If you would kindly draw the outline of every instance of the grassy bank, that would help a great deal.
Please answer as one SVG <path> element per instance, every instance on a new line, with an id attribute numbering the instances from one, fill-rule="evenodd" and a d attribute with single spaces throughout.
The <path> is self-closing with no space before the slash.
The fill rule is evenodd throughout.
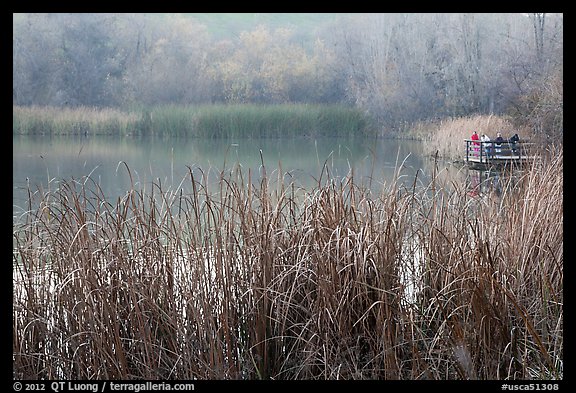
<path id="1" fill-rule="evenodd" d="M 528 171 L 495 199 L 470 198 L 464 185 L 442 184 L 439 176 L 431 185 L 405 188 L 394 182 L 376 194 L 349 178 L 338 182 L 326 174 L 308 191 L 284 182 L 271 171 L 258 182 L 238 169 L 223 171 L 218 190 L 210 191 L 200 171 L 191 172 L 178 189 L 162 189 L 159 183 L 147 190 L 129 189 L 124 197 L 110 204 L 92 179 L 61 184 L 59 189 L 44 193 L 13 228 L 13 375 L 18 379 L 418 379 L 562 379 L 563 375 L 563 162 L 561 155 Z"/>
<path id="2" fill-rule="evenodd" d="M 21 107 L 13 106 L 13 134 L 41 134 L 56 135 L 85 134 L 89 135 L 106 134 L 122 135 L 133 134 L 147 134 L 204 137 L 273 137 L 314 136 L 346 136 L 371 134 L 370 121 L 363 112 L 348 107 L 336 105 L 309 105 L 297 104 L 275 105 L 217 105 L 183 106 L 171 105 L 131 111 L 122 111 L 111 109 L 77 108 Z"/>
<path id="3" fill-rule="evenodd" d="M 124 135 L 134 131 L 139 121 L 139 114 L 112 109 L 99 109 L 87 107 L 75 108 L 33 107 L 13 106 L 13 134 L 27 134 L 32 135 L 39 134 L 58 135 L 107 134 Z"/>

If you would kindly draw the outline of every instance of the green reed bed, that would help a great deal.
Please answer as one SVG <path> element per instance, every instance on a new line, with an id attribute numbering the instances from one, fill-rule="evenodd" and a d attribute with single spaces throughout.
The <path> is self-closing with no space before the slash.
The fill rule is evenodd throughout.
<path id="1" fill-rule="evenodd" d="M 230 137 L 235 138 L 258 137 L 290 137 L 306 135 L 323 136 L 344 136 L 363 135 L 369 132 L 369 123 L 366 115 L 355 109 L 337 105 L 313 105 L 295 104 L 273 105 L 238 104 L 221 105 L 183 106 L 170 105 L 154 108 L 150 113 L 150 121 L 149 128 L 151 132 L 175 135 L 189 135 L 201 137 Z"/>
<path id="2" fill-rule="evenodd" d="M 331 177 L 327 167 L 316 186 L 306 190 L 284 181 L 279 171 L 226 169 L 214 185 L 200 169 L 191 170 L 178 187 L 165 189 L 158 183 L 146 189 L 130 189 L 118 201 L 109 202 L 91 179 L 66 182 L 39 196 L 14 226 L 13 371 L 15 378 L 88 379 L 520 379 L 563 378 L 563 253 L 562 156 L 531 169 L 497 198 L 470 197 L 463 187 L 435 182 L 406 188 L 394 182 L 375 193 L 350 176 L 342 179 Z"/>
<path id="3" fill-rule="evenodd" d="M 344 136 L 365 135 L 371 133 L 370 122 L 367 115 L 356 109 L 338 105 L 294 104 L 272 105 L 237 104 L 229 105 L 216 104 L 195 106 L 167 105 L 124 112 L 112 109 L 79 108 L 13 107 L 13 134 L 114 134 L 118 135 L 137 134 L 146 134 L 220 138 L 318 136 Z"/>

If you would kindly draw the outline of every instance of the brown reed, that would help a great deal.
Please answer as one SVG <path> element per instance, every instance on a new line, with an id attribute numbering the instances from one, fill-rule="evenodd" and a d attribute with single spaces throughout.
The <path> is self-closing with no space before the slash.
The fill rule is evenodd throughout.
<path id="1" fill-rule="evenodd" d="M 514 379 L 560 379 L 563 375 L 563 254 L 562 157 L 542 161 L 507 186 L 499 199 L 471 198 L 462 186 L 441 183 L 439 176 L 426 186 L 405 187 L 394 183 L 377 192 L 366 187 L 351 175 L 342 179 L 331 177 L 328 167 L 316 186 L 306 190 L 266 172 L 264 162 L 258 173 L 236 167 L 221 171 L 216 186 L 209 181 L 209 172 L 190 168 L 188 176 L 174 189 L 155 182 L 149 190 L 132 188 L 116 201 L 108 201 L 97 183 L 90 178 L 66 181 L 48 191 L 32 193 L 28 212 L 13 225 L 13 375 L 19 379 Z"/>

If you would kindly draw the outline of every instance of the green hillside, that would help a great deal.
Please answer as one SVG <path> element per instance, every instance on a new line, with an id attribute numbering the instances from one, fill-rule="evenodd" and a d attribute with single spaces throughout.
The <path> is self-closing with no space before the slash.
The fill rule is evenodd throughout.
<path id="1" fill-rule="evenodd" d="M 279 28 L 292 28 L 300 33 L 303 37 L 313 35 L 321 28 L 327 24 L 338 19 L 341 14 L 327 13 L 189 13 L 184 15 L 188 15 L 206 26 L 208 30 L 217 38 L 225 38 L 229 36 L 235 36 L 244 31 L 250 30 L 259 25 L 264 25 L 272 29 Z"/>

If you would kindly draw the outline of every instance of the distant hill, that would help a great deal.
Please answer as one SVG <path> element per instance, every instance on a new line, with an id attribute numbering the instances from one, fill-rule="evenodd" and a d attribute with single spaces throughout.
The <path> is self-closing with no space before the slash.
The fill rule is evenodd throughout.
<path id="1" fill-rule="evenodd" d="M 215 38 L 231 38 L 237 36 L 243 31 L 250 31 L 260 25 L 264 25 L 273 30 L 281 27 L 294 29 L 302 38 L 315 36 L 322 28 L 337 20 L 343 14 L 331 13 L 188 13 L 183 15 L 185 15 L 195 19 L 206 26 L 209 32 L 213 34 Z"/>

